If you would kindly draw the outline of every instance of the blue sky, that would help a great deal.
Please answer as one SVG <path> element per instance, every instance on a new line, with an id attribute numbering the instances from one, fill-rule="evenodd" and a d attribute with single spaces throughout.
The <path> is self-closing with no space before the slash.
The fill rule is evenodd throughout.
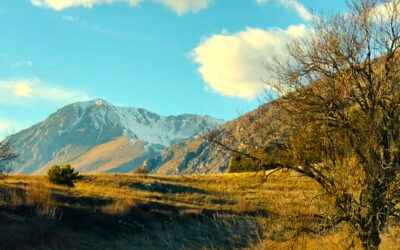
<path id="1" fill-rule="evenodd" d="M 71 102 L 103 98 L 116 105 L 141 107 L 164 115 L 186 113 L 207 114 L 228 120 L 257 107 L 261 102 L 265 86 L 260 82 L 265 73 L 262 64 L 273 56 L 284 56 L 285 43 L 295 37 L 307 35 L 311 11 L 341 11 L 345 9 L 345 1 L 327 0 L 116 0 L 1 0 L 0 8 L 0 137 L 30 126 L 44 119 L 51 113 Z"/>

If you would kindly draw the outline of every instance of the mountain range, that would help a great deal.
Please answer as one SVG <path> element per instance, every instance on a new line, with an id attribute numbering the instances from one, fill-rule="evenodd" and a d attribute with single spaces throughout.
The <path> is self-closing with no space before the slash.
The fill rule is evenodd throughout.
<path id="1" fill-rule="evenodd" d="M 73 103 L 60 109 L 41 122 L 29 128 L 12 135 L 8 138 L 12 147 L 20 154 L 19 160 L 13 164 L 13 173 L 45 173 L 51 165 L 68 163 L 81 172 L 129 172 L 144 162 L 153 161 L 165 153 L 165 150 L 171 150 L 170 146 L 179 151 L 179 145 L 185 144 L 186 140 L 190 141 L 203 132 L 214 128 L 222 124 L 223 120 L 204 115 L 185 114 L 172 116 L 162 116 L 141 108 L 117 107 L 104 100 L 98 99 L 93 101 Z"/>

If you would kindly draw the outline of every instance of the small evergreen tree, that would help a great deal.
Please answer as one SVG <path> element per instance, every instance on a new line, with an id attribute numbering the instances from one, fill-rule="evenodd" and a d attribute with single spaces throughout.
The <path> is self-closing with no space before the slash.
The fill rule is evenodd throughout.
<path id="1" fill-rule="evenodd" d="M 78 172 L 75 172 L 74 168 L 73 168 L 68 164 L 64 166 L 55 165 L 48 170 L 47 174 L 50 182 L 55 183 L 53 184 L 65 185 L 70 187 L 74 186 L 73 182 L 76 180 L 81 179 L 81 177 Z"/>

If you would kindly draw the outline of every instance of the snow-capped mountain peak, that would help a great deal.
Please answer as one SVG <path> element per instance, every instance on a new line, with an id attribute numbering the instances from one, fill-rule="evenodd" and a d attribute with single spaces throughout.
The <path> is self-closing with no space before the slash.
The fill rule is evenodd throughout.
<path id="1" fill-rule="evenodd" d="M 32 127 L 11 136 L 12 143 L 25 159 L 17 171 L 30 173 L 47 164 L 63 154 L 65 161 L 77 157 L 91 148 L 109 142 L 115 138 L 126 137 L 133 141 L 140 140 L 146 143 L 146 150 L 160 151 L 167 146 L 179 141 L 187 139 L 199 134 L 205 130 L 212 128 L 222 123 L 222 120 L 206 116 L 187 114 L 171 116 L 162 116 L 141 108 L 119 107 L 100 99 L 90 101 L 73 103 L 58 110 L 42 122 Z"/>

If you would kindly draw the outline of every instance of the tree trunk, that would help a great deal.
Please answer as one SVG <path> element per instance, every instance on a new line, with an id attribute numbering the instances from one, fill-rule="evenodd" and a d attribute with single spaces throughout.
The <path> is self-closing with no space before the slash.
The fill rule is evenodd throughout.
<path id="1" fill-rule="evenodd" d="M 363 231 L 360 235 L 360 239 L 362 242 L 363 248 L 366 250 L 378 250 L 380 244 L 381 242 L 380 235 L 377 225 L 375 228 L 371 228 L 371 229 L 367 231 Z"/>
<path id="2" fill-rule="evenodd" d="M 381 242 L 380 236 L 380 232 L 386 222 L 387 218 L 387 203 L 384 195 L 387 190 L 387 185 L 382 185 L 380 182 L 374 181 L 367 189 L 363 191 L 363 195 L 361 199 L 361 204 L 367 211 L 364 210 L 364 215 L 361 216 L 360 231 L 359 239 L 361 240 L 364 249 L 369 250 L 373 250 L 378 249 Z"/>

